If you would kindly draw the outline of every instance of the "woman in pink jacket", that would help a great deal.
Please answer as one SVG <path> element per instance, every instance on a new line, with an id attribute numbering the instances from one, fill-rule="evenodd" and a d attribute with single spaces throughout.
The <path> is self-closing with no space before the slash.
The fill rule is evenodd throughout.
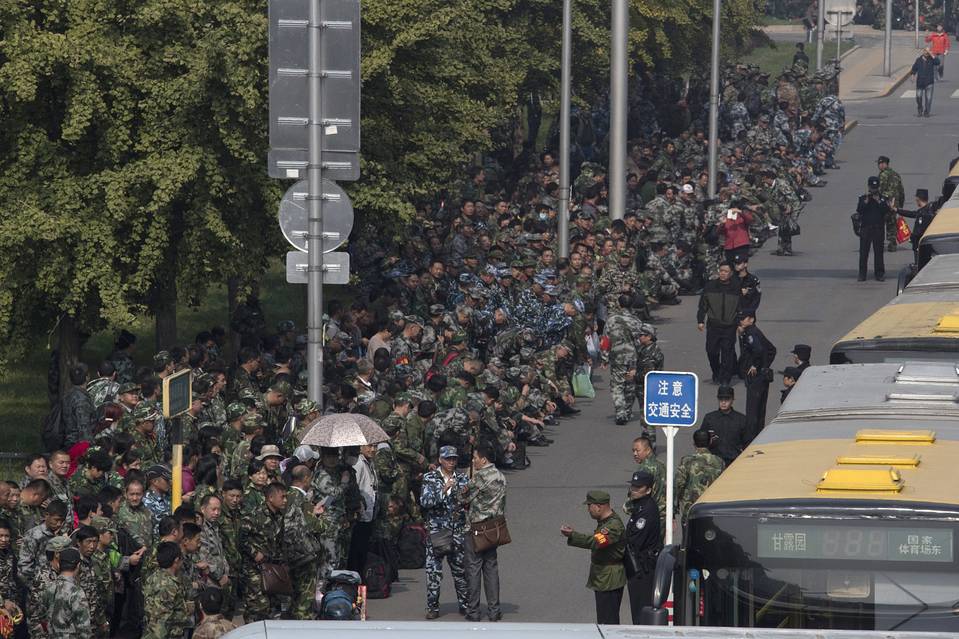
<path id="1" fill-rule="evenodd" d="M 741 255 L 748 256 L 751 245 L 749 233 L 749 227 L 755 217 L 748 209 L 732 208 L 727 209 L 725 220 L 720 225 L 720 230 L 725 236 L 724 243 L 725 259 L 732 265 L 735 255 Z"/>

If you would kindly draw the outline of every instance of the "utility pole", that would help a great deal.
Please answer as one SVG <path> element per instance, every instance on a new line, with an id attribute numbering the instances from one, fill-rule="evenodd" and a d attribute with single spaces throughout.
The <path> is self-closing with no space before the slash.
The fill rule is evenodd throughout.
<path id="1" fill-rule="evenodd" d="M 558 241 L 559 255 L 563 259 L 569 257 L 569 211 L 571 191 L 570 178 L 570 138 L 571 64 L 572 31 L 571 26 L 571 10 L 572 0 L 563 0 L 562 50 L 561 57 L 561 94 L 560 117 L 560 191 Z"/>
<path id="2" fill-rule="evenodd" d="M 915 0 L 915 14 L 914 19 L 915 41 L 915 48 L 918 49 L 920 45 L 919 13 L 919 0 Z"/>
<path id="3" fill-rule="evenodd" d="M 322 407 L 323 363 L 322 327 L 323 293 L 323 248 L 322 127 L 322 64 L 321 33 L 323 27 L 321 17 L 320 0 L 310 0 L 309 19 L 309 60 L 308 73 L 309 117 L 308 121 L 309 157 L 307 170 L 308 188 L 308 319 L 307 325 L 308 331 L 307 363 L 308 369 L 308 398 Z"/>
<path id="4" fill-rule="evenodd" d="M 819 0 L 818 4 L 817 19 L 817 42 L 816 65 L 817 72 L 822 70 L 823 51 L 825 40 L 825 0 Z"/>
<path id="5" fill-rule="evenodd" d="M 628 62 L 627 58 L 629 25 L 628 0 L 612 0 L 611 51 L 610 101 L 609 183 L 609 213 L 612 220 L 624 218 L 626 195 L 626 173 Z"/>
<path id="6" fill-rule="evenodd" d="M 717 192 L 718 154 L 718 119 L 719 97 L 719 73 L 721 0 L 713 0 L 713 12 L 712 37 L 710 87 L 708 157 L 708 198 L 714 198 Z"/>
<path id="7" fill-rule="evenodd" d="M 883 75 L 887 77 L 891 75 L 891 53 L 892 7 L 892 0 L 886 0 L 885 5 L 885 23 L 884 40 L 883 63 Z"/>

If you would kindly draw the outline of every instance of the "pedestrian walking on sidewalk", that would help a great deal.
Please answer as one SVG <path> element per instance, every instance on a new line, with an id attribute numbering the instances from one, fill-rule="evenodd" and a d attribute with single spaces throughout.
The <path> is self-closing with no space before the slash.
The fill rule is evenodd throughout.
<path id="1" fill-rule="evenodd" d="M 935 69 L 940 63 L 940 59 L 933 57 L 930 48 L 925 48 L 921 56 L 916 59 L 911 69 L 911 75 L 916 75 L 916 87 L 917 117 L 930 117 L 930 113 L 934 90 L 935 78 Z"/>
<path id="2" fill-rule="evenodd" d="M 944 72 L 944 58 L 948 54 L 950 47 L 950 42 L 948 34 L 946 33 L 942 24 L 938 24 L 936 31 L 925 36 L 925 41 L 933 56 L 939 61 L 938 70 L 938 77 L 942 80 Z"/>

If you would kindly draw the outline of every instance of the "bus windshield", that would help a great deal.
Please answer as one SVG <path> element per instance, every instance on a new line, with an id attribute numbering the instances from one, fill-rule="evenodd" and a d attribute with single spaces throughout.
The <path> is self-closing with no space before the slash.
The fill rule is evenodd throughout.
<path id="1" fill-rule="evenodd" d="M 686 573 L 696 584 L 691 589 L 703 598 L 689 610 L 699 610 L 697 625 L 805 629 L 959 631 L 959 585 L 953 528 L 940 522 L 740 518 L 723 517 L 689 521 Z"/>

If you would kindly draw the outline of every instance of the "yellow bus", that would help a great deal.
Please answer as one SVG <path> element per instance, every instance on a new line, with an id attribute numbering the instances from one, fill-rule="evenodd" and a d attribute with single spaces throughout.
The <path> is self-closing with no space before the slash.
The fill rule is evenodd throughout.
<path id="1" fill-rule="evenodd" d="M 954 363 L 872 364 L 812 367 L 805 370 L 775 419 L 704 493 L 690 511 L 681 547 L 670 546 L 659 556 L 653 606 L 662 606 L 669 574 L 674 574 L 675 620 L 684 625 L 809 629 L 959 632 L 959 494 L 956 468 L 959 457 L 959 370 Z"/>
<path id="2" fill-rule="evenodd" d="M 919 360 L 959 360 L 959 254 L 936 256 L 915 276 L 899 295 L 859 324 L 834 344 L 830 355 L 830 364 L 890 362 L 901 362 Z"/>
<path id="3" fill-rule="evenodd" d="M 918 266 L 920 270 L 935 255 L 959 253 L 959 200 L 956 196 L 955 190 L 959 182 L 959 163 L 957 163 L 945 178 L 942 190 L 942 197 L 945 201 L 923 234 L 918 247 Z"/>

